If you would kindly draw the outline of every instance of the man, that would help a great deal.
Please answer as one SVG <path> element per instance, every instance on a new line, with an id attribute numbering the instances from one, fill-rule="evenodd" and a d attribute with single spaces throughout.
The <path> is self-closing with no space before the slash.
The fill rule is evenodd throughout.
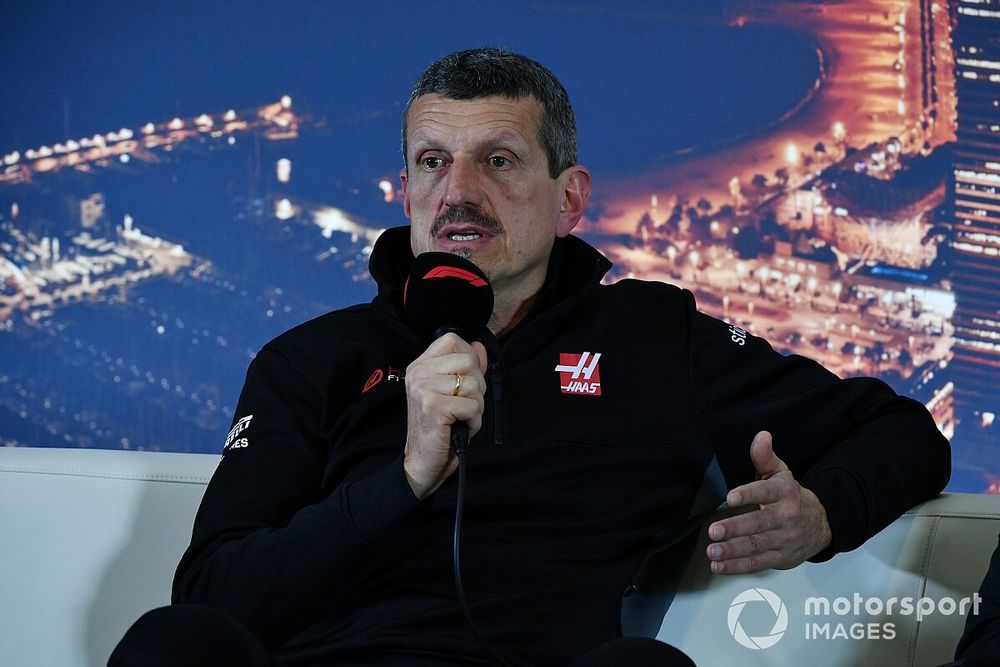
<path id="1" fill-rule="evenodd" d="M 196 519 L 193 540 L 176 573 L 173 601 L 201 605 L 174 608 L 190 644 L 221 645 L 231 658 L 236 643 L 261 664 L 493 664 L 467 627 L 457 602 L 451 572 L 456 459 L 448 438 L 452 423 L 466 422 L 473 437 L 468 454 L 469 482 L 462 541 L 464 589 L 478 630 L 505 662 L 521 665 L 599 664 L 639 664 L 635 652 L 665 664 L 663 644 L 619 644 L 621 597 L 647 552 L 672 541 L 722 501 L 758 509 L 712 524 L 707 558 L 718 575 L 787 567 L 854 548 L 912 505 L 941 491 L 949 476 L 949 448 L 924 408 L 871 379 L 840 380 L 808 359 L 779 356 L 762 340 L 696 311 L 691 294 L 667 285 L 629 281 L 601 286 L 609 261 L 570 233 L 582 216 L 590 193 L 590 173 L 576 162 L 575 124 L 566 92 L 550 72 L 531 60 L 494 48 L 448 55 L 431 65 L 417 82 L 403 117 L 404 210 L 412 226 L 388 231 L 376 243 L 370 267 L 380 289 L 373 303 L 329 314 L 293 329 L 265 346 L 251 366 L 225 453 Z M 487 330 L 471 345 L 451 333 L 427 345 L 404 323 L 400 293 L 414 255 L 433 250 L 464 255 L 487 273 L 497 297 Z M 164 634 L 147 621 L 144 641 Z"/>

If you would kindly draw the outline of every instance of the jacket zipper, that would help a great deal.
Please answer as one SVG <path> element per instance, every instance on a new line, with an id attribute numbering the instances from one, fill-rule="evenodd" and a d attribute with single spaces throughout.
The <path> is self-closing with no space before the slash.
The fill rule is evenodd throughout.
<path id="1" fill-rule="evenodd" d="M 492 433 L 494 445 L 502 445 L 504 440 L 504 415 L 502 398 L 501 377 L 498 362 L 492 361 L 489 365 L 489 386 L 492 397 L 493 425 Z"/>

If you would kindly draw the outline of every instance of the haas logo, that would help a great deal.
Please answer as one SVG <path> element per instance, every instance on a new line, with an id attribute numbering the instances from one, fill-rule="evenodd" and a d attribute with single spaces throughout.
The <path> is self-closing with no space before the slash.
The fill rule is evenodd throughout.
<path id="1" fill-rule="evenodd" d="M 583 352 L 582 354 L 572 353 L 559 353 L 559 363 L 554 370 L 560 373 L 560 388 L 562 393 L 595 396 L 601 396 L 601 384 L 598 363 L 602 353 Z"/>

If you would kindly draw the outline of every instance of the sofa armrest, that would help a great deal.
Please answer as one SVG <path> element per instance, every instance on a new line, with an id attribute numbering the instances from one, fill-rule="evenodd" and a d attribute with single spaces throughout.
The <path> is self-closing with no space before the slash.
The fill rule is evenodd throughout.
<path id="1" fill-rule="evenodd" d="M 807 563 L 791 570 L 730 577 L 711 575 L 704 551 L 708 543 L 704 527 L 657 637 L 683 649 L 699 664 L 780 665 L 806 665 L 817 667 L 908 665 L 935 667 L 951 660 L 966 619 L 947 600 L 971 606 L 973 593 L 978 589 L 1000 533 L 1000 497 L 968 494 L 947 494 L 917 506 L 858 549 L 819 564 Z M 936 607 L 928 614 L 905 613 L 904 601 L 908 598 L 915 607 L 923 597 Z M 777 599 L 784 605 L 787 621 L 782 634 L 778 615 L 767 601 Z M 777 597 L 758 592 L 753 589 L 765 589 Z M 744 643 L 737 641 L 731 627 Z"/>

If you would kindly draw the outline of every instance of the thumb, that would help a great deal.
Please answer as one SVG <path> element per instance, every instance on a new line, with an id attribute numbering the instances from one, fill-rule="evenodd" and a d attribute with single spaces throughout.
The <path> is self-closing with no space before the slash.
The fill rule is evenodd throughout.
<path id="1" fill-rule="evenodd" d="M 760 431 L 755 435 L 750 448 L 750 457 L 759 478 L 765 479 L 789 468 L 773 453 L 772 436 L 768 431 Z"/>
<path id="2" fill-rule="evenodd" d="M 481 371 L 485 374 L 488 367 L 488 357 L 487 352 L 483 344 L 478 341 L 474 341 L 471 345 L 478 359 Z"/>

